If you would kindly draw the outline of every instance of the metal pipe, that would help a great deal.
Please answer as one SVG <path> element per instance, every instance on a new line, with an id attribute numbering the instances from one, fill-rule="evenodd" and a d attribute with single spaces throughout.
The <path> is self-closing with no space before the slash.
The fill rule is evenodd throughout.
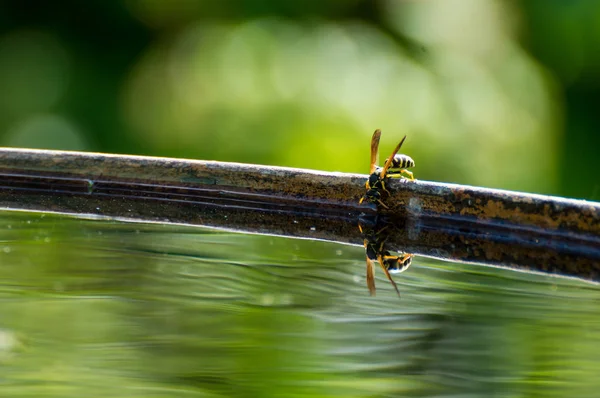
<path id="1" fill-rule="evenodd" d="M 600 203 L 449 184 L 391 179 L 387 185 L 391 193 L 385 204 L 390 208 L 377 211 L 373 205 L 357 203 L 365 191 L 366 175 L 361 175 L 220 162 L 56 151 L 0 148 L 0 208 L 65 213 L 89 217 L 107 217 L 131 221 L 170 223 L 207 226 L 230 230 L 325 240 L 362 245 L 363 239 L 357 227 L 359 219 L 378 218 L 388 224 L 386 245 L 391 249 L 438 258 L 506 267 L 516 270 L 546 272 L 598 282 L 600 278 Z"/>

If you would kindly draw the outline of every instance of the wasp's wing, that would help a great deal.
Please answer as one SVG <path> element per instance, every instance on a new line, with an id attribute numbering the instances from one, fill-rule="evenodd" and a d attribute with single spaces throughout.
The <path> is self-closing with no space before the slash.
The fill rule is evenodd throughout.
<path id="1" fill-rule="evenodd" d="M 387 159 L 385 164 L 380 174 L 381 179 L 385 178 L 387 171 L 391 165 L 393 161 L 395 155 L 397 154 L 406 138 L 406 136 L 405 135 L 396 147 L 389 158 Z"/>
<path id="2" fill-rule="evenodd" d="M 382 269 L 386 276 L 393 286 L 399 297 L 400 295 L 400 293 L 398 288 L 384 264 L 383 258 L 380 253 L 378 256 L 378 261 Z"/>
<path id="3" fill-rule="evenodd" d="M 367 273 L 366 271 L 367 281 L 367 285 L 371 296 L 374 296 L 376 291 L 374 276 L 374 265 L 372 260 L 367 257 L 366 256 Z"/>
<path id="4" fill-rule="evenodd" d="M 381 130 L 377 129 L 373 134 L 371 141 L 371 151 L 370 156 L 371 154 L 370 165 L 370 170 L 369 174 L 371 174 L 376 171 L 378 160 L 378 150 L 381 134 Z"/>

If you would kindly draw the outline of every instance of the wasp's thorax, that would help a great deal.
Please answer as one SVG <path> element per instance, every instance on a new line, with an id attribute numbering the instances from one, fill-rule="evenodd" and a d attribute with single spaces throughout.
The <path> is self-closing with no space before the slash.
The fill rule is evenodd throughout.
<path id="1" fill-rule="evenodd" d="M 381 180 L 380 176 L 382 168 L 378 167 L 369 177 L 367 181 L 367 189 L 380 189 L 381 187 Z"/>

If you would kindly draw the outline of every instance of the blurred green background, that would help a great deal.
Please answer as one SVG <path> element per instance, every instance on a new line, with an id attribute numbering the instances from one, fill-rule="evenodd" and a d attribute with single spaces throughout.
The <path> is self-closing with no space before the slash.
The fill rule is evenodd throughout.
<path id="1" fill-rule="evenodd" d="M 368 0 L 246 1 L 154 0 L 100 1 L 37 1 L 2 1 L 0 5 L 0 145 L 210 159 L 367 173 L 369 137 L 375 128 L 383 128 L 382 149 L 384 156 L 403 135 L 409 134 L 403 151 L 417 160 L 416 178 L 600 200 L 598 149 L 600 145 L 600 119 L 597 115 L 600 69 L 600 3 L 592 1 L 518 1 L 449 0 L 430 1 Z"/>

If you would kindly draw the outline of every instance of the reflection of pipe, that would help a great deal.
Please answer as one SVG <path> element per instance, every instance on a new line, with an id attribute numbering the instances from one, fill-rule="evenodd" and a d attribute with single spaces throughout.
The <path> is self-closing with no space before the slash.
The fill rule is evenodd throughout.
<path id="1" fill-rule="evenodd" d="M 328 240 L 361 245 L 363 241 L 357 227 L 360 213 L 375 216 L 374 206 L 359 206 L 358 201 L 364 193 L 366 176 L 254 165 L 189 160 L 0 148 L 0 206 L 7 209 L 46 211 L 83 215 L 103 216 L 132 221 L 202 225 L 239 231 Z M 386 184 L 392 194 L 385 202 L 391 209 L 381 211 L 381 216 L 391 226 L 386 244 L 389 249 L 440 258 L 508 267 L 519 270 L 549 272 L 600 282 L 600 203 L 455 185 L 393 179 Z"/>

